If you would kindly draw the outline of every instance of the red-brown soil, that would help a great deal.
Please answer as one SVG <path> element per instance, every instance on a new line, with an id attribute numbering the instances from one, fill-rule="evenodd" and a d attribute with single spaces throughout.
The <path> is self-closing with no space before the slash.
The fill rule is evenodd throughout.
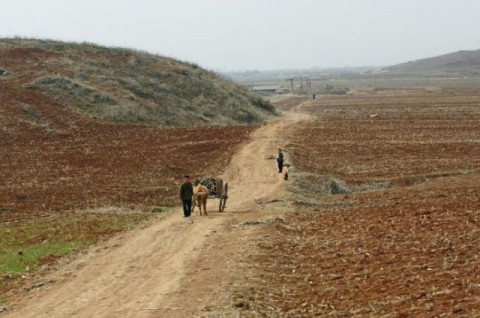
<path id="1" fill-rule="evenodd" d="M 117 317 L 188 317 L 207 316 L 211 317 L 232 316 L 232 307 L 228 306 L 225 315 L 216 313 L 217 303 L 228 304 L 229 298 L 226 292 L 231 282 L 238 278 L 234 267 L 244 255 L 237 252 L 244 246 L 243 241 L 250 239 L 248 229 L 240 224 L 250 219 L 260 217 L 263 213 L 257 210 L 258 202 L 278 201 L 283 196 L 285 185 L 282 177 L 276 170 L 274 161 L 264 159 L 276 151 L 277 145 L 284 144 L 285 138 L 294 127 L 308 116 L 301 114 L 292 114 L 285 118 L 278 118 L 252 133 L 250 142 L 237 150 L 230 163 L 221 177 L 229 183 L 229 196 L 226 210 L 222 213 L 217 213 L 218 200 L 208 200 L 209 215 L 200 217 L 196 212 L 188 219 L 183 218 L 179 210 L 169 213 L 159 214 L 156 220 L 112 238 L 87 251 L 68 264 L 62 262 L 57 269 L 39 277 L 26 279 L 29 287 L 43 283 L 42 287 L 19 293 L 6 305 L 5 317 Z"/>
<path id="2" fill-rule="evenodd" d="M 115 125 L 91 118 L 64 108 L 51 98 L 23 88 L 20 80 L 7 79 L 0 80 L 0 222 L 10 222 L 55 213 L 62 213 L 79 209 L 113 205 L 142 207 L 161 206 L 171 206 L 177 203 L 177 185 L 184 173 L 195 176 L 220 174 L 229 161 L 236 146 L 247 139 L 252 127 L 157 128 L 136 125 Z"/>
<path id="3" fill-rule="evenodd" d="M 480 175 L 477 156 L 480 132 L 480 98 L 476 92 L 415 91 L 391 92 L 323 98 L 301 109 L 318 117 L 315 121 L 300 122 L 299 114 L 290 115 L 258 130 L 252 143 L 240 150 L 224 175 L 232 184 L 227 213 L 195 218 L 193 223 L 187 223 L 176 214 L 168 215 L 151 226 L 127 234 L 110 247 L 86 260 L 76 276 L 63 279 L 57 286 L 31 295 L 11 311 L 12 316 L 65 316 L 73 313 L 85 316 L 115 315 L 156 317 L 215 316 L 217 311 L 227 316 L 296 317 L 328 316 L 339 317 L 475 317 L 480 315 L 479 229 L 480 211 Z M 317 181 L 328 175 L 353 185 L 368 184 L 374 181 L 392 181 L 392 188 L 332 195 L 313 194 L 307 198 L 284 192 L 285 181 L 274 171 L 275 161 L 264 160 L 290 137 L 286 158 L 293 163 L 288 183 L 301 184 L 305 192 L 312 193 L 312 185 L 306 175 Z M 83 128 L 81 133 L 73 129 L 68 121 L 58 121 L 55 136 L 87 145 L 99 153 L 111 147 L 105 140 L 94 147 L 71 136 L 88 136 L 91 143 L 99 126 L 103 135 L 116 130 L 119 144 L 125 138 L 132 141 L 130 148 L 146 139 L 151 143 L 162 136 L 161 132 L 197 132 L 189 129 L 171 130 L 109 125 L 78 116 Z M 48 129 L 23 122 L 25 130 L 18 130 L 19 122 L 10 128 L 16 132 L 43 131 L 44 140 L 50 141 Z M 170 149 L 181 146 L 188 151 L 196 146 L 172 133 L 166 140 L 175 139 Z M 134 161 L 153 169 L 157 167 L 142 156 Z M 60 139 L 53 138 L 46 151 L 55 151 Z M 220 128 L 210 128 L 212 136 L 217 132 L 236 134 Z M 2 144 L 15 149 L 16 141 L 1 140 Z M 197 164 L 209 155 L 202 154 L 189 162 Z M 2 112 L 11 116 L 17 108 L 2 108 Z M 136 198 L 143 198 L 142 204 L 150 203 L 142 191 Z M 176 174 L 184 173 L 187 166 L 181 165 Z M 231 153 L 233 147 L 230 142 L 225 153 Z M 159 145 L 155 154 L 161 154 L 163 149 Z M 172 163 L 165 171 L 178 167 Z M 142 183 L 149 178 L 144 173 Z"/>
<path id="4" fill-rule="evenodd" d="M 341 125 L 345 110 L 333 103 L 359 102 L 352 96 L 334 98 L 328 105 L 337 118 L 323 117 L 326 104 L 302 107 L 317 116 L 317 121 L 308 121 L 299 114 L 291 114 L 254 132 L 253 141 L 238 152 L 224 175 L 232 184 L 227 213 L 195 218 L 193 223 L 186 223 L 173 213 L 150 227 L 130 233 L 112 248 L 94 255 L 77 276 L 58 283 L 58 287 L 40 291 L 10 310 L 13 316 L 60 316 L 71 313 L 87 316 L 119 314 L 130 316 L 163 317 L 208 316 L 297 317 L 327 316 L 346 317 L 442 317 L 447 316 L 474 317 L 479 315 L 480 275 L 478 271 L 480 198 L 479 172 L 469 148 L 462 148 L 465 157 L 450 152 L 445 166 L 429 166 L 410 175 L 416 182 L 399 182 L 401 170 L 393 165 L 385 172 L 351 173 L 339 174 L 341 164 L 324 167 L 324 158 L 300 156 L 309 146 L 312 152 L 329 142 L 315 126 L 328 127 L 328 121 L 336 120 L 338 135 L 346 139 L 344 150 L 341 138 L 335 138 L 337 159 L 359 167 L 372 161 L 345 148 L 355 143 L 355 136 L 370 149 L 385 147 L 397 152 L 394 142 L 385 143 L 386 134 L 399 138 L 399 147 L 407 148 L 414 143 L 407 138 L 410 126 L 402 120 L 404 113 L 395 114 L 395 108 L 388 109 L 388 100 L 402 101 L 402 95 L 382 97 L 390 114 L 387 119 L 381 120 L 382 104 L 375 105 L 376 116 L 370 117 L 375 98 L 356 108 L 357 115 L 349 119 L 350 125 Z M 418 152 L 417 157 L 440 158 L 443 147 L 455 147 L 456 142 L 478 144 L 478 107 L 471 105 L 458 117 L 452 104 L 442 116 L 431 118 L 426 114 L 410 115 L 423 123 L 424 144 L 435 142 L 433 130 L 449 145 Z M 303 177 L 330 175 L 350 183 L 368 183 L 374 180 L 394 180 L 393 188 L 333 195 L 319 195 L 305 198 L 284 191 L 285 182 L 275 171 L 275 161 L 265 160 L 280 145 L 284 145 L 290 136 L 287 159 L 293 163 L 289 183 L 302 184 L 305 192 L 311 193 L 311 184 Z M 374 125 L 376 121 L 391 121 L 393 129 L 387 130 L 388 125 Z M 373 125 L 370 141 L 361 131 Z M 454 160 L 461 160 L 469 169 L 459 169 Z M 359 126 L 357 134 L 349 134 L 350 126 Z M 406 168 L 412 169 L 417 161 L 404 162 Z M 109 297 L 96 298 L 98 290 Z M 463 122 L 468 129 L 462 130 L 457 121 Z M 432 125 L 439 119 L 446 125 Z M 145 282 L 131 287 L 131 281 Z M 386 157 L 378 157 L 380 166 Z M 438 108 L 427 112 L 440 113 Z M 141 261 L 141 270 L 135 270 Z"/>
<path id="5" fill-rule="evenodd" d="M 474 171 L 480 169 L 480 142 L 478 137 L 480 128 L 480 92 L 456 92 L 456 96 L 449 92 L 431 93 L 414 91 L 410 94 L 386 95 L 384 91 L 372 96 L 323 97 L 315 103 L 302 109 L 316 115 L 318 120 L 300 128 L 295 141 L 291 148 L 295 153 L 295 164 L 301 170 L 323 175 L 329 174 L 354 183 L 374 181 L 393 181 L 401 184 L 417 178 L 425 178 Z"/>
<path id="6" fill-rule="evenodd" d="M 232 302 L 247 317 L 314 317 L 321 316 L 344 317 L 475 317 L 480 315 L 480 274 L 479 270 L 480 198 L 480 98 L 476 92 L 436 92 L 392 92 L 358 96 L 326 97 L 301 109 L 316 115 L 318 120 L 301 124 L 289 147 L 292 158 L 291 181 L 301 185 L 306 193 L 316 188 L 304 176 L 317 176 L 317 183 L 326 175 L 340 179 L 351 185 L 385 180 L 394 182 L 392 188 L 334 195 L 314 194 L 306 199 L 298 198 L 293 201 L 293 212 L 283 214 L 271 225 L 260 225 L 240 252 L 246 255 L 236 272 L 242 273 L 232 289 Z"/>
<path id="7" fill-rule="evenodd" d="M 480 216 L 480 186 L 477 174 L 456 179 L 447 178 L 439 182 L 433 182 L 399 190 L 381 191 L 352 196 L 336 196 L 327 200 L 318 200 L 326 205 L 347 204 L 346 208 L 319 208 L 287 215 L 285 222 L 279 222 L 256 233 L 257 237 L 246 250 L 259 250 L 248 259 L 248 266 L 240 280 L 244 280 L 244 289 L 239 289 L 235 292 L 242 294 L 241 306 L 262 316 L 275 316 L 281 313 L 289 317 L 335 316 L 340 317 L 372 316 L 403 317 L 439 317 L 443 314 L 461 317 L 474 317 L 480 314 L 479 236 Z"/>

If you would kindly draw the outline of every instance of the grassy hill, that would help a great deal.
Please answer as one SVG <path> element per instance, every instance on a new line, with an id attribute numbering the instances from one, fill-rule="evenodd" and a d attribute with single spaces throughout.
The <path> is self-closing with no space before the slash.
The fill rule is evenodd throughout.
<path id="1" fill-rule="evenodd" d="M 394 74 L 411 74 L 434 75 L 443 75 L 476 76 L 480 75 L 480 50 L 473 51 L 461 51 L 444 55 L 413 61 L 392 66 L 384 69 Z"/>
<path id="2" fill-rule="evenodd" d="M 212 72 L 203 69 L 194 64 L 181 62 L 171 58 L 120 48 L 108 48 L 86 43 L 81 44 L 31 39 L 0 39 L 0 80 L 8 81 L 27 90 L 34 90 L 43 94 L 67 108 L 112 122 L 172 126 L 250 124 L 257 123 L 274 114 L 273 106 L 239 86 Z"/>

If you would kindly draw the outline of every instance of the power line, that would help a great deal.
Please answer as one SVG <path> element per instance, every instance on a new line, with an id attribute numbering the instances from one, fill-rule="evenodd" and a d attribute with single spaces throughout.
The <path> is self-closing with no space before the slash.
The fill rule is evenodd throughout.
<path id="1" fill-rule="evenodd" d="M 292 99 L 291 97 L 292 105 L 292 109 L 293 109 L 295 105 L 294 98 L 294 87 L 293 83 L 294 79 L 292 78 L 290 79 L 286 79 L 286 81 L 290 81 L 291 85 L 291 91 Z"/>

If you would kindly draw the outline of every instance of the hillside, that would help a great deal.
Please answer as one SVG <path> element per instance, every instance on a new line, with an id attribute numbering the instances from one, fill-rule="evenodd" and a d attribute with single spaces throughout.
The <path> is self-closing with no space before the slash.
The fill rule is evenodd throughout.
<path id="1" fill-rule="evenodd" d="M 244 124 L 258 122 L 270 114 L 270 105 L 248 94 L 241 88 L 197 67 L 169 59 L 126 50 L 101 48 L 96 46 L 69 44 L 31 40 L 0 40 L 0 68 L 5 70 L 0 77 L 0 223 L 28 219 L 60 212 L 107 206 L 136 206 L 147 209 L 155 205 L 172 206 L 176 204 L 177 184 L 182 175 L 206 176 L 219 174 L 229 161 L 236 146 L 248 139 L 248 134 L 257 126 Z M 200 123 L 205 127 L 164 127 L 164 125 L 187 126 Z M 197 85 L 200 95 L 196 97 L 191 85 Z M 141 125 L 145 123 L 162 127 Z"/>
<path id="2" fill-rule="evenodd" d="M 465 76 L 472 75 L 476 76 L 480 75 L 480 50 L 476 50 L 474 51 L 460 51 L 444 55 L 413 61 L 392 66 L 384 69 L 394 74 L 410 74 L 433 75 L 452 75 Z"/>
<path id="3" fill-rule="evenodd" d="M 236 86 L 198 68 L 172 60 L 129 51 L 107 49 L 86 45 L 75 45 L 49 42 L 6 40 L 0 44 L 0 87 L 0 316 L 3 317 L 4 303 L 10 293 L 28 288 L 32 277 L 42 270 L 50 271 L 60 257 L 80 251 L 106 237 L 163 214 L 179 204 L 178 187 L 183 175 L 189 174 L 193 177 L 218 176 L 230 162 L 237 148 L 248 140 L 256 125 L 218 125 L 226 123 L 242 124 L 260 120 L 270 113 L 253 106 L 254 101 L 268 108 Z M 187 87 L 197 81 L 199 87 L 211 86 L 200 104 L 187 104 L 191 90 Z M 141 123 L 167 125 L 216 124 L 199 127 L 152 127 Z M 221 113 L 208 119 L 197 115 L 209 110 Z M 169 83 L 168 89 L 159 93 L 150 88 Z M 144 60 L 150 66 L 134 66 L 130 62 Z M 227 95 L 231 97 L 230 104 L 215 101 Z M 154 74 L 169 79 L 162 82 L 156 80 Z M 182 70 L 190 75 L 177 75 Z M 186 85 L 172 84 L 175 80 Z M 130 85 L 128 90 L 120 85 Z M 166 103 L 159 104 L 162 97 Z"/>
<path id="4" fill-rule="evenodd" d="M 0 39 L 0 79 L 25 90 L 41 92 L 46 98 L 54 100 L 69 109 L 112 122 L 173 126 L 247 124 L 258 123 L 274 113 L 273 107 L 241 87 L 193 64 L 181 62 L 174 59 L 121 48 L 107 48 L 90 44 L 81 44 L 29 39 Z"/>

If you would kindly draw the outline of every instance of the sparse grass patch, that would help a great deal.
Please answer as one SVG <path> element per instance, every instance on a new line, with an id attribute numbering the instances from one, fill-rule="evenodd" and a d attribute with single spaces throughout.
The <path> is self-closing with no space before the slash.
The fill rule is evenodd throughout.
<path id="1" fill-rule="evenodd" d="M 50 258 L 57 258 L 67 254 L 78 246 L 76 242 L 56 243 L 51 243 L 46 242 L 38 244 L 24 246 L 17 249 L 13 248 L 7 250 L 7 252 L 0 255 L 0 272 L 12 274 L 13 273 L 20 273 L 24 271 L 28 271 L 31 269 L 35 269 L 41 264 L 43 259 Z"/>
<path id="2" fill-rule="evenodd" d="M 152 213 L 165 213 L 170 212 L 176 209 L 176 207 L 170 207 L 158 206 L 154 206 L 156 207 L 152 207 L 151 210 Z"/>
<path id="3" fill-rule="evenodd" d="M 37 122 L 41 120 L 41 119 L 37 111 L 34 106 L 23 103 L 21 104 L 22 108 L 25 112 L 32 120 Z"/>
<path id="4" fill-rule="evenodd" d="M 3 225 L 0 229 L 0 291 L 3 292 L 19 285 L 22 274 L 39 269 L 42 265 L 55 263 L 57 259 L 70 253 L 97 243 L 101 238 L 133 227 L 149 218 L 151 214 L 132 213 L 128 214 L 88 214 L 51 218 L 39 219 L 33 222 L 9 225 Z"/>

